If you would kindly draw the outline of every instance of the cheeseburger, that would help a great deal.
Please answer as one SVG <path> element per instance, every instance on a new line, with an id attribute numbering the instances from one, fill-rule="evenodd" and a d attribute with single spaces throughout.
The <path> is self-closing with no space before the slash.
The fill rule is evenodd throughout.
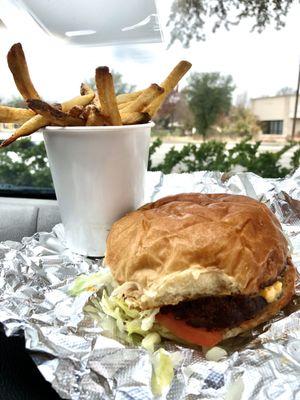
<path id="1" fill-rule="evenodd" d="M 265 205 L 245 196 L 225 194 L 207 194 L 191 193 L 165 197 L 128 214 L 113 225 L 107 241 L 106 263 L 110 268 L 116 281 L 123 286 L 122 296 L 131 307 L 139 310 L 160 309 L 156 316 L 156 324 L 178 340 L 205 346 L 213 346 L 219 342 L 253 328 L 272 317 L 290 301 L 294 293 L 295 269 L 289 255 L 288 244 L 277 218 Z"/>

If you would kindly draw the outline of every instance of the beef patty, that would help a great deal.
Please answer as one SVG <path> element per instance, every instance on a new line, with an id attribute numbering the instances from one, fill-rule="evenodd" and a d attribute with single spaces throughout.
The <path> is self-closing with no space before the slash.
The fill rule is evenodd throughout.
<path id="1" fill-rule="evenodd" d="M 243 322 L 256 316 L 267 304 L 266 300 L 260 296 L 252 296 L 236 295 L 234 296 L 219 296 L 221 297 L 212 296 L 199 298 L 195 300 L 181 302 L 176 305 L 163 306 L 160 310 L 161 314 L 173 313 L 176 319 L 183 320 L 187 324 L 194 327 L 205 328 L 209 330 L 218 329 L 231 328 L 239 325 Z"/>

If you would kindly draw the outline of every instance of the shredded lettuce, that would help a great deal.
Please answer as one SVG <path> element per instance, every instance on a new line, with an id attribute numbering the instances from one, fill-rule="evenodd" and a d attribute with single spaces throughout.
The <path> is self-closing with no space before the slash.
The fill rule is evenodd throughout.
<path id="1" fill-rule="evenodd" d="M 98 314 L 103 316 L 103 314 L 111 318 L 111 323 L 116 325 L 114 330 L 119 338 L 125 339 L 126 342 L 132 344 L 132 335 L 135 334 L 140 335 L 140 342 L 149 333 L 155 322 L 155 315 L 158 313 L 159 309 L 155 309 L 143 311 L 129 308 L 129 307 L 124 300 L 114 296 L 108 296 L 106 290 L 104 290 L 101 299 L 97 298 L 93 299 L 92 303 L 85 307 L 86 312 L 98 313 Z"/>
<path id="2" fill-rule="evenodd" d="M 160 395 L 170 387 L 174 374 L 174 367 L 179 359 L 177 353 L 170 353 L 162 348 L 155 350 L 161 341 L 161 336 L 173 338 L 170 333 L 166 332 L 164 328 L 155 323 L 155 317 L 159 310 L 158 308 L 155 309 L 142 311 L 129 307 L 125 300 L 115 295 L 114 289 L 118 286 L 108 269 L 103 268 L 99 272 L 89 275 L 81 275 L 75 280 L 69 289 L 69 294 L 73 296 L 77 296 L 84 292 L 90 292 L 91 296 L 84 308 L 85 313 L 99 324 L 103 330 L 103 334 L 120 340 L 128 344 L 142 347 L 149 352 L 153 368 L 152 382 L 151 383 L 154 395 Z"/>
<path id="3" fill-rule="evenodd" d="M 71 296 L 77 296 L 84 292 L 88 291 L 92 293 L 97 292 L 100 288 L 104 287 L 111 287 L 113 290 L 117 285 L 112 276 L 110 271 L 106 268 L 103 268 L 96 273 L 88 275 L 82 275 L 78 276 L 72 284 L 68 291 Z"/>
<path id="4" fill-rule="evenodd" d="M 158 349 L 152 356 L 152 361 L 153 371 L 151 384 L 153 393 L 156 395 L 160 395 L 166 390 L 170 387 L 172 381 L 174 376 L 174 365 L 171 354 L 162 348 Z"/>
<path id="5" fill-rule="evenodd" d="M 97 298 L 93 298 L 90 303 L 85 307 L 85 311 L 98 317 L 101 315 L 101 325 L 103 329 L 129 344 L 134 345 L 139 345 L 147 350 L 150 354 L 153 371 L 151 384 L 154 395 L 160 395 L 169 388 L 174 376 L 174 367 L 178 361 L 178 354 L 166 352 L 162 347 L 155 351 L 156 346 L 161 342 L 161 336 L 157 330 L 157 324 L 155 324 L 155 316 L 159 311 L 159 309 L 140 311 L 129 308 L 124 300 L 114 296 L 108 296 L 104 289 L 101 299 Z"/>
<path id="6" fill-rule="evenodd" d="M 143 339 L 140 345 L 151 353 L 154 353 L 155 347 L 155 346 L 161 342 L 161 336 L 156 332 L 150 332 L 152 333 L 148 333 Z"/>

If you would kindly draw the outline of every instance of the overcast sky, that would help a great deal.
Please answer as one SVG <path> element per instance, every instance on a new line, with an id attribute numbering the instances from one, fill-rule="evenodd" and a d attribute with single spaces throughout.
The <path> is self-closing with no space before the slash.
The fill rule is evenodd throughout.
<path id="1" fill-rule="evenodd" d="M 169 33 L 165 26 L 169 12 L 171 0 L 157 0 L 165 42 L 160 44 L 86 48 L 71 46 L 46 34 L 28 18 L 16 13 L 8 29 L 0 29 L 0 97 L 6 99 L 18 94 L 6 63 L 6 54 L 11 45 L 18 41 L 22 42 L 27 58 L 33 82 L 44 99 L 61 101 L 78 93 L 80 82 L 93 76 L 95 67 L 99 65 L 107 65 L 123 75 L 124 80 L 141 88 L 152 82 L 160 82 L 174 65 L 181 59 L 187 59 L 193 63 L 193 72 L 219 71 L 224 74 L 232 74 L 236 87 L 235 96 L 246 91 L 249 97 L 256 97 L 264 95 L 273 95 L 281 88 L 287 86 L 295 88 L 300 56 L 300 7 L 299 3 L 294 5 L 286 21 L 286 27 L 279 31 L 270 28 L 261 34 L 250 33 L 250 25 L 245 23 L 235 27 L 229 32 L 223 30 L 213 34 L 208 33 L 206 42 L 193 43 L 189 49 L 184 49 L 177 43 L 167 50 Z M 0 18 L 7 17 L 7 8 L 0 4 Z"/>

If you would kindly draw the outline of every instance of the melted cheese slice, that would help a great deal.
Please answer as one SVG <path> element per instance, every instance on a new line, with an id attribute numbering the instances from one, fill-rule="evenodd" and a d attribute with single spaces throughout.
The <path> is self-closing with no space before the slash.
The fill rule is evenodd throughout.
<path id="1" fill-rule="evenodd" d="M 273 285 L 266 287 L 259 292 L 260 296 L 261 296 L 269 303 L 271 303 L 278 299 L 282 292 L 282 282 L 278 281 L 276 281 Z"/>

